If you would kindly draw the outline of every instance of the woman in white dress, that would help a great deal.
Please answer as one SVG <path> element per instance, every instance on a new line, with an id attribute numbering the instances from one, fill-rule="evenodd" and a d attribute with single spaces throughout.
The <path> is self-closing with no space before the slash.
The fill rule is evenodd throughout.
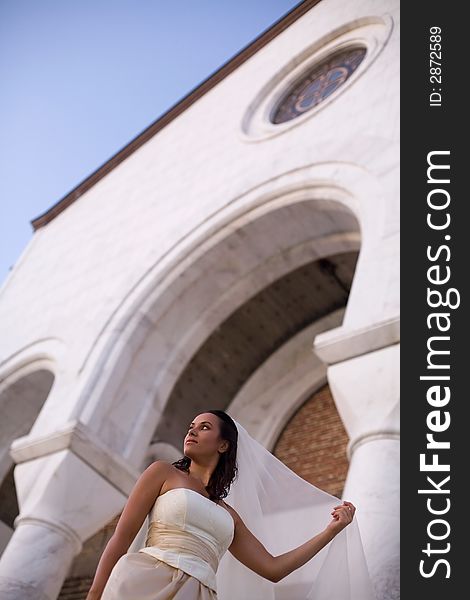
<path id="1" fill-rule="evenodd" d="M 229 600 L 233 599 L 256 600 L 274 597 L 277 584 L 295 572 L 299 575 L 297 596 L 284 596 L 297 600 L 307 600 L 314 591 L 316 600 L 329 597 L 341 600 L 347 596 L 335 597 L 329 582 L 327 594 L 322 593 L 327 579 L 331 580 L 332 561 L 340 561 L 336 575 L 347 579 L 348 593 L 350 600 L 367 600 L 372 597 L 366 569 L 359 569 L 362 587 L 356 588 L 350 576 L 359 571 L 350 562 L 327 555 L 308 573 L 301 569 L 338 535 L 346 549 L 347 539 L 339 535 L 354 520 L 355 508 L 351 501 L 343 503 L 303 481 L 280 463 L 283 475 L 286 469 L 293 478 L 288 487 L 294 495 L 294 483 L 298 482 L 337 505 L 330 505 L 331 520 L 325 509 L 321 508 L 325 526 L 308 540 L 309 522 L 301 528 L 291 520 L 287 522 L 307 541 L 293 548 L 289 543 L 287 530 L 279 531 L 270 547 L 282 547 L 283 540 L 290 549 L 275 556 L 253 532 L 266 515 L 255 510 L 266 490 L 273 490 L 269 498 L 275 500 L 266 512 L 267 519 L 276 513 L 275 504 L 283 504 L 286 509 L 291 502 L 281 488 L 277 489 L 275 470 L 279 461 L 255 442 L 239 424 L 223 411 L 212 410 L 197 415 L 189 426 L 184 442 L 184 457 L 173 464 L 158 459 L 144 471 L 134 486 L 114 532 L 101 557 L 87 600 Z M 241 451 L 239 434 L 243 429 L 246 457 L 244 461 L 245 479 L 241 478 L 233 503 L 224 502 L 239 475 Z M 262 470 L 261 462 L 268 467 L 265 476 L 275 479 L 259 493 L 251 492 L 251 481 L 258 482 L 249 472 Z M 145 547 L 136 552 L 127 552 L 148 514 L 150 519 Z M 359 567 L 363 567 L 362 546 L 354 548 Z M 229 583 L 227 576 L 227 565 L 231 570 L 233 578 L 235 562 L 240 570 Z M 354 597 L 354 589 L 366 590 L 363 597 Z M 239 508 L 249 507 L 243 518 L 233 505 Z M 251 521 L 252 506 L 256 520 Z M 225 568 L 218 571 L 219 561 Z M 318 513 L 318 506 L 309 508 Z M 228 548 L 231 556 L 224 554 Z"/>

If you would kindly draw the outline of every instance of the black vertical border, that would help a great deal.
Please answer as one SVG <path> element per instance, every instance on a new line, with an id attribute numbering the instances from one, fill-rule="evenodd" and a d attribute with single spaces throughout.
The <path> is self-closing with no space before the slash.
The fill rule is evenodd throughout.
<path id="1" fill-rule="evenodd" d="M 470 505 L 466 500 L 464 489 L 469 476 L 470 432 L 466 418 L 468 397 L 465 374 L 470 372 L 470 354 L 466 339 L 469 330 L 467 308 L 470 249 L 470 233 L 466 219 L 470 206 L 469 194 L 464 188 L 467 152 L 464 147 L 468 120 L 462 111 L 465 100 L 465 70 L 463 60 L 470 37 L 466 20 L 458 3 L 430 0 L 422 3 L 401 2 L 400 96 L 401 100 L 401 351 L 401 600 L 457 598 L 466 593 L 469 555 L 465 542 L 470 530 Z M 447 405 L 440 408 L 442 417 L 447 410 L 451 419 L 449 429 L 435 435 L 436 439 L 450 442 L 450 449 L 439 450 L 439 462 L 451 464 L 449 473 L 420 471 L 419 454 L 427 452 L 430 463 L 434 450 L 426 450 L 427 416 L 434 408 L 427 401 L 426 392 L 432 382 L 419 380 L 421 375 L 427 374 L 427 343 L 430 335 L 439 335 L 435 325 L 430 330 L 426 322 L 429 313 L 437 311 L 450 313 L 450 331 L 439 334 L 450 336 L 449 343 L 441 342 L 441 349 L 450 349 L 450 355 L 440 357 L 441 364 L 450 363 L 450 370 L 438 373 L 450 375 L 449 385 L 451 396 Z M 433 185 L 427 182 L 428 152 L 447 149 L 451 153 L 435 161 L 450 165 L 450 184 L 440 186 L 450 193 L 451 201 L 448 210 L 452 221 L 446 231 L 433 231 L 426 223 L 428 211 L 443 219 L 445 211 L 438 213 L 428 208 L 427 197 Z M 451 287 L 459 291 L 460 305 L 456 308 L 430 308 L 427 299 L 427 286 L 445 292 Z M 430 82 L 430 61 L 431 27 L 441 28 L 441 83 Z M 439 518 L 447 520 L 451 529 L 448 537 L 440 541 L 430 539 L 427 530 L 431 521 Z M 428 267 L 439 263 L 444 276 L 446 265 L 450 267 L 450 281 L 439 286 L 428 282 Z M 448 494 L 419 494 L 417 490 L 433 488 L 427 481 L 427 475 L 439 482 L 449 475 Z M 444 249 L 434 263 L 426 257 L 427 247 L 431 245 L 433 257 L 440 245 L 449 245 L 450 259 Z M 432 88 L 441 88 L 441 106 L 429 106 L 429 98 Z M 428 497 L 434 509 L 444 509 L 450 499 L 450 511 L 439 516 L 430 514 L 427 507 Z M 446 525 L 434 524 L 430 530 L 437 536 L 446 534 Z M 420 560 L 425 560 L 423 569 L 429 574 L 435 566 L 434 575 L 425 579 L 419 572 Z M 449 551 L 427 555 L 423 552 L 429 542 L 433 550 L 445 550 L 450 543 Z M 440 559 L 448 560 L 451 576 L 446 579 L 447 565 L 435 564 Z"/>

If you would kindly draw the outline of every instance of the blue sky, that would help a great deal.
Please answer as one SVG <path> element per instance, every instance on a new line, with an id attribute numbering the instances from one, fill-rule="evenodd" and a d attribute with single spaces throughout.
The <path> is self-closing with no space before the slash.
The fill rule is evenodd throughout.
<path id="1" fill-rule="evenodd" d="M 284 0 L 30 0 L 0 0 L 0 286 L 34 234 L 30 222 L 53 205 L 194 88 L 300 2 Z"/>

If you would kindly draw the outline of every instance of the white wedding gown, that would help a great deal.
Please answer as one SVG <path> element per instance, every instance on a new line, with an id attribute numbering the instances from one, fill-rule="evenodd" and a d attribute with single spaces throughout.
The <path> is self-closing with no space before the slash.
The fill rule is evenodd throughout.
<path id="1" fill-rule="evenodd" d="M 232 542 L 234 531 L 234 521 L 227 509 L 199 493 L 188 488 L 174 488 L 157 497 L 150 513 L 145 547 L 136 552 L 127 553 L 118 560 L 111 573 L 100 600 L 217 600 L 217 586 L 216 573 L 220 559 Z"/>

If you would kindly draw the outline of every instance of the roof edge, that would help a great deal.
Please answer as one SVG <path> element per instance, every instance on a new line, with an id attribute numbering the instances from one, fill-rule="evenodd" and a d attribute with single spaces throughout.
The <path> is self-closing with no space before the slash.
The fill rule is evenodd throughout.
<path id="1" fill-rule="evenodd" d="M 99 167 L 44 213 L 30 221 L 34 231 L 42 227 L 51 221 L 123 161 L 144 144 L 158 132 L 237 68 L 314 6 L 322 0 L 304 0 L 283 16 L 204 80 L 195 88 L 170 108 L 103 164 Z"/>

